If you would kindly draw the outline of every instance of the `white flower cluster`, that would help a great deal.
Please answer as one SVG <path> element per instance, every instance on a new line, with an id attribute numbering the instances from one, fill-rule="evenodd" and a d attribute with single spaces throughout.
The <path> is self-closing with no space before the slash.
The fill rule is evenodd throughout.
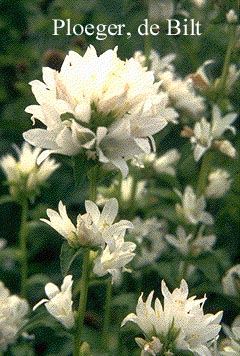
<path id="1" fill-rule="evenodd" d="M 96 204 L 89 200 L 85 201 L 86 213 L 83 215 L 79 214 L 77 218 L 77 224 L 75 227 L 67 215 L 66 208 L 61 201 L 59 204 L 59 213 L 51 209 L 47 209 L 47 214 L 50 220 L 44 219 L 40 219 L 48 224 L 64 237 L 73 248 L 79 248 L 83 246 L 96 247 L 101 247 L 101 255 L 94 260 L 94 273 L 100 276 L 110 273 L 113 277 L 113 281 L 117 280 L 121 271 L 127 263 L 131 261 L 135 254 L 133 252 L 136 246 L 134 243 L 124 241 L 124 237 L 127 229 L 133 228 L 133 224 L 127 220 L 122 220 L 116 223 L 113 223 L 118 213 L 118 203 L 116 199 L 112 198 L 107 201 L 101 213 L 100 212 Z"/>
<path id="2" fill-rule="evenodd" d="M 4 285 L 0 280 L 0 351 L 5 351 L 9 345 L 15 342 L 17 333 L 24 325 L 27 321 L 26 317 L 29 311 L 29 307 L 27 301 L 24 299 L 22 299 L 16 295 L 11 295 L 8 289 Z"/>
<path id="3" fill-rule="evenodd" d="M 209 235 L 203 235 L 204 226 L 201 226 L 198 233 L 196 237 L 192 234 L 187 235 L 186 231 L 182 226 L 178 226 L 176 230 L 176 236 L 169 234 L 165 234 L 165 238 L 169 244 L 176 248 L 182 255 L 188 255 L 197 256 L 205 251 L 212 251 L 213 246 L 215 245 L 216 239 L 216 235 L 213 234 Z"/>
<path id="4" fill-rule="evenodd" d="M 136 323 L 144 333 L 146 339 L 137 338 L 137 343 L 143 350 L 140 356 L 156 356 L 162 354 L 174 354 L 174 350 L 185 350 L 192 351 L 194 354 L 202 356 L 212 356 L 209 348 L 210 344 L 218 334 L 221 328 L 220 323 L 222 316 L 222 311 L 215 314 L 203 314 L 203 305 L 207 298 L 197 299 L 195 296 L 188 298 L 188 286 L 185 280 L 182 280 L 179 288 L 170 293 L 164 281 L 162 281 L 162 293 L 164 297 L 164 302 L 163 306 L 158 298 L 156 298 L 154 308 L 151 306 L 154 292 L 152 291 L 147 298 L 145 303 L 140 295 L 136 309 L 136 314 L 131 313 L 122 321 L 122 327 L 129 321 Z"/>
<path id="5" fill-rule="evenodd" d="M 148 265 L 152 265 L 160 256 L 166 249 L 166 244 L 164 240 L 164 236 L 166 232 L 166 221 L 160 221 L 155 217 L 144 220 L 138 217 L 133 220 L 134 229 L 131 233 L 136 241 L 139 247 L 139 253 L 138 250 L 134 260 L 134 267 L 141 268 Z"/>
<path id="6" fill-rule="evenodd" d="M 8 154 L 0 159 L 0 164 L 7 178 L 7 182 L 10 187 L 10 192 L 13 197 L 17 198 L 21 195 L 34 195 L 38 192 L 39 186 L 45 182 L 50 176 L 60 165 L 53 159 L 47 159 L 38 166 L 37 161 L 41 151 L 40 147 L 32 149 L 32 147 L 28 143 L 24 142 L 21 151 L 16 146 L 16 150 L 18 154 L 18 161 L 12 155 Z"/>
<path id="7" fill-rule="evenodd" d="M 46 127 L 46 129 L 33 129 L 24 133 L 24 138 L 33 145 L 47 149 L 40 158 L 44 157 L 53 152 L 71 156 L 77 155 L 85 150 L 88 158 L 94 159 L 98 158 L 101 163 L 110 163 L 121 170 L 122 174 L 126 177 L 128 170 L 126 160 L 142 153 L 149 153 L 151 149 L 151 136 L 164 128 L 168 122 L 176 120 L 177 114 L 174 109 L 168 107 L 168 95 L 159 91 L 160 82 L 155 83 L 153 73 L 145 69 L 133 58 L 124 62 L 117 57 L 117 49 L 107 51 L 98 57 L 94 47 L 90 46 L 83 57 L 72 51 L 66 56 L 60 72 L 47 68 L 43 68 L 43 83 L 37 80 L 31 82 L 32 90 L 39 105 L 27 106 L 26 111 L 32 114 L 32 118 L 40 120 Z"/>
<path id="8" fill-rule="evenodd" d="M 196 225 L 201 222 L 202 223 L 208 225 L 212 225 L 214 221 L 212 215 L 209 213 L 205 211 L 206 206 L 206 202 L 204 196 L 197 198 L 196 194 L 195 194 L 193 189 L 191 186 L 187 186 L 183 194 L 177 191 L 175 192 L 181 197 L 182 203 L 183 204 L 176 204 L 176 209 L 178 214 L 184 218 L 189 224 Z"/>
<path id="9" fill-rule="evenodd" d="M 230 157 L 234 158 L 236 155 L 236 150 L 228 140 L 218 140 L 223 135 L 226 130 L 231 130 L 235 135 L 236 131 L 234 126 L 230 125 L 237 119 L 237 113 L 230 113 L 222 117 L 219 108 L 214 105 L 212 113 L 212 121 L 211 125 L 204 117 L 194 125 L 193 134 L 190 139 L 193 145 L 194 149 L 194 157 L 196 161 L 199 161 L 200 159 L 209 148 L 213 146 L 218 149 L 223 153 Z"/>
<path id="10" fill-rule="evenodd" d="M 72 308 L 73 301 L 72 300 L 72 286 L 73 282 L 71 274 L 69 275 L 64 278 L 64 280 L 60 290 L 55 284 L 51 283 L 47 283 L 45 287 L 45 293 L 49 299 L 43 299 L 34 306 L 33 310 L 35 310 L 44 303 L 46 308 L 50 314 L 60 322 L 65 328 L 70 329 L 74 326 L 75 321 L 74 320 L 74 316 Z"/>
<path id="11" fill-rule="evenodd" d="M 169 96 L 170 101 L 177 109 L 185 111 L 192 115 L 192 116 L 197 117 L 204 112 L 206 108 L 203 97 L 197 95 L 194 88 L 193 83 L 191 78 L 186 78 L 182 79 L 175 73 L 175 69 L 172 63 L 176 56 L 175 54 L 170 54 L 161 58 L 156 51 L 152 50 L 150 56 L 151 65 L 150 68 L 154 72 L 155 76 L 162 84 L 162 88 L 166 91 Z M 144 67 L 146 60 L 146 58 L 141 51 L 135 52 L 135 57 Z"/>

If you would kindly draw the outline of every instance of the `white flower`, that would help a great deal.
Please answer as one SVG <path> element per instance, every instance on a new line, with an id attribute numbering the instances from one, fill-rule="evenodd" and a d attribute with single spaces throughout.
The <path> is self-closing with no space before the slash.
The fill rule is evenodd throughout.
<path id="1" fill-rule="evenodd" d="M 41 165 L 37 166 L 37 160 L 40 154 L 41 149 L 37 148 L 32 149 L 32 148 L 28 143 L 24 142 L 21 151 L 17 146 L 15 148 L 18 154 L 18 161 L 12 155 L 8 154 L 0 159 L 0 164 L 7 178 L 8 183 L 10 186 L 10 192 L 12 196 L 16 198 L 21 194 L 27 195 L 36 194 L 38 190 L 40 185 L 44 183 L 49 177 L 60 165 L 52 159 L 46 159 Z"/>
<path id="2" fill-rule="evenodd" d="M 174 106 L 178 109 L 186 111 L 194 116 L 199 116 L 205 109 L 204 99 L 201 96 L 197 95 L 194 89 L 192 80 L 188 78 L 183 79 L 177 76 L 175 72 L 175 68 L 172 62 L 176 56 L 175 54 L 170 54 L 163 57 L 160 57 L 156 51 L 152 50 L 149 58 L 151 62 L 150 69 L 154 72 L 155 76 L 161 83 L 162 88 L 165 90 L 169 97 L 170 101 L 174 103 Z M 139 51 L 135 53 L 135 58 L 144 66 L 146 61 L 146 57 L 142 54 L 143 53 Z M 172 120 L 173 122 L 177 123 L 177 121 Z"/>
<path id="3" fill-rule="evenodd" d="M 1 281 L 0 283 L 0 350 L 5 351 L 9 344 L 15 343 L 17 333 L 23 326 L 27 321 L 26 316 L 29 311 L 29 307 L 27 301 L 15 295 L 10 295 L 9 291 Z"/>
<path id="4" fill-rule="evenodd" d="M 85 245 L 92 246 L 103 246 L 110 238 L 111 240 L 113 234 L 122 232 L 128 228 L 132 228 L 132 223 L 127 220 L 121 220 L 120 222 L 113 224 L 118 212 L 118 204 L 117 199 L 113 198 L 107 201 L 101 213 L 100 212 L 96 204 L 89 200 L 85 201 L 86 214 L 82 215 L 80 213 L 77 217 L 77 224 L 76 226 L 72 223 L 67 214 L 66 208 L 60 200 L 59 205 L 59 213 L 51 209 L 47 209 L 47 214 L 50 220 L 42 219 L 41 220 L 48 224 L 67 240 L 70 245 L 75 248 L 78 248 Z"/>
<path id="5" fill-rule="evenodd" d="M 234 148 L 229 140 L 224 140 L 218 141 L 220 140 L 215 140 L 214 142 L 214 146 L 221 152 L 229 157 L 234 158 L 236 158 L 237 154 L 237 152 L 235 148 Z"/>
<path id="6" fill-rule="evenodd" d="M 229 269 L 222 280 L 223 290 L 226 295 L 232 296 L 236 297 L 240 295 L 240 287 L 239 283 L 240 273 L 240 264 L 238 264 Z"/>
<path id="7" fill-rule="evenodd" d="M 230 92 L 235 83 L 239 78 L 240 74 L 240 70 L 237 70 L 237 66 L 234 64 L 230 64 L 229 67 L 229 71 L 226 82 L 226 89 Z"/>
<path id="8" fill-rule="evenodd" d="M 199 299 L 195 300 L 195 296 L 188 298 L 188 286 L 185 280 L 181 281 L 180 289 L 175 289 L 171 294 L 163 280 L 162 283 L 162 293 L 164 297 L 164 304 L 162 305 L 157 297 L 155 301 L 154 308 L 152 306 L 153 290 L 149 295 L 145 303 L 143 302 L 141 294 L 136 309 L 136 314 L 132 313 L 127 316 L 122 322 L 122 326 L 131 321 L 137 324 L 143 332 L 146 338 L 147 342 L 151 341 L 153 337 L 158 338 L 160 342 L 158 345 L 164 345 L 165 342 L 179 350 L 188 350 L 200 356 L 211 356 L 208 346 L 211 341 L 217 336 L 221 328 L 220 323 L 222 316 L 222 311 L 215 314 L 208 314 L 204 315 L 203 310 L 203 306 L 206 298 Z M 169 348 L 169 352 L 174 351 Z"/>
<path id="9" fill-rule="evenodd" d="M 205 196 L 209 198 L 219 198 L 223 197 L 225 193 L 229 190 L 232 182 L 230 174 L 226 171 L 222 169 L 217 169 L 209 174 L 208 179 L 209 182 L 206 188 L 205 192 Z"/>
<path id="10" fill-rule="evenodd" d="M 65 328 L 69 329 L 74 326 L 74 317 L 72 309 L 72 303 L 73 305 L 72 296 L 72 283 L 73 285 L 72 275 L 69 275 L 64 278 L 63 283 L 60 290 L 55 284 L 51 283 L 47 283 L 45 287 L 45 293 L 49 299 L 43 299 L 36 304 L 33 309 L 34 310 L 44 303 L 46 308 L 50 314 L 62 324 Z"/>
<path id="11" fill-rule="evenodd" d="M 117 56 L 117 48 L 107 51 L 98 57 L 94 47 L 90 46 L 83 57 L 72 51 L 66 56 L 60 72 L 47 68 L 43 68 L 43 77 L 44 83 L 37 81 L 31 82 L 33 92 L 39 105 L 32 105 L 26 108 L 26 111 L 32 114 L 32 118 L 40 120 L 48 129 L 33 129 L 24 133 L 24 138 L 33 145 L 48 149 L 45 155 L 53 152 L 71 156 L 88 151 L 95 152 L 100 162 L 112 164 L 121 170 L 125 177 L 127 173 L 126 160 L 138 154 L 151 151 L 151 146 L 147 138 L 161 130 L 167 125 L 168 121 L 176 118 L 177 114 L 172 108 L 168 108 L 168 99 L 164 93 L 159 93 L 160 83 L 154 83 L 154 74 L 141 66 L 134 58 L 124 61 L 120 60 Z"/>
<path id="12" fill-rule="evenodd" d="M 212 225 L 214 221 L 212 215 L 209 213 L 205 211 L 206 204 L 204 196 L 202 196 L 198 198 L 197 197 L 193 190 L 191 186 L 187 186 L 185 189 L 184 194 L 180 197 L 182 197 L 182 205 L 178 204 L 176 204 L 176 209 L 179 214 L 183 215 L 188 222 L 189 223 L 195 225 L 201 222 L 207 225 Z"/>
<path id="13" fill-rule="evenodd" d="M 112 275 L 112 283 L 120 281 L 121 271 L 128 271 L 125 267 L 133 258 L 136 254 L 132 252 L 135 250 L 136 246 L 133 242 L 125 242 L 124 239 L 125 232 L 118 234 L 113 235 L 111 240 L 109 240 L 99 257 L 94 260 L 94 265 L 93 272 L 99 276 L 103 276 L 109 273 Z"/>
<path id="14" fill-rule="evenodd" d="M 0 250 L 4 249 L 7 244 L 7 240 L 6 240 L 2 238 L 0 238 Z"/>
<path id="15" fill-rule="evenodd" d="M 152 265 L 156 261 L 157 261 L 160 256 L 166 249 L 166 245 L 163 238 L 166 231 L 166 222 L 157 220 L 155 217 L 143 220 L 137 216 L 133 221 L 134 228 L 131 232 L 131 234 L 135 239 L 139 246 L 139 252 L 134 259 L 134 266 L 137 268 L 141 268 L 147 265 Z"/>
<path id="16" fill-rule="evenodd" d="M 236 128 L 231 125 L 237 118 L 237 113 L 230 113 L 222 117 L 220 110 L 215 104 L 212 111 L 212 120 L 211 124 L 204 118 L 201 119 L 201 121 L 196 123 L 193 131 L 193 135 L 190 139 L 193 145 L 194 149 L 194 157 L 197 162 L 204 154 L 212 145 L 212 144 L 222 152 L 231 157 L 235 157 L 235 151 L 233 154 L 234 149 L 229 141 L 219 141 L 216 139 L 222 137 L 226 130 L 230 130 L 234 135 L 236 132 Z"/>
<path id="17" fill-rule="evenodd" d="M 205 5 L 206 1 L 207 0 L 191 0 L 196 6 L 201 7 Z"/>
<path id="18" fill-rule="evenodd" d="M 234 9 L 230 9 L 226 15 L 226 19 L 229 24 L 232 24 L 237 23 L 238 19 L 238 16 Z"/>
<path id="19" fill-rule="evenodd" d="M 240 352 L 240 316 L 238 316 L 233 322 L 231 329 L 227 327 L 224 324 L 223 328 L 225 333 L 228 337 L 228 338 L 224 340 L 223 344 L 224 344 L 222 351 L 220 351 L 220 355 L 223 356 L 239 356 Z"/>
<path id="20" fill-rule="evenodd" d="M 203 236 L 203 232 L 204 226 L 201 227 L 196 237 L 195 237 L 191 234 L 188 235 L 182 226 L 178 226 L 176 232 L 176 237 L 173 235 L 169 234 L 165 235 L 165 239 L 166 239 L 168 243 L 175 247 L 181 254 L 186 255 L 191 254 L 195 256 L 197 256 L 201 253 L 205 251 L 211 251 L 216 241 L 216 237 L 214 234 L 205 236 Z"/>
<path id="21" fill-rule="evenodd" d="M 236 129 L 235 127 L 231 125 L 236 119 L 238 115 L 236 114 L 238 113 L 229 113 L 223 117 L 222 117 L 220 109 L 215 105 L 213 108 L 212 113 L 212 120 L 211 131 L 213 138 L 218 138 L 222 136 L 226 130 L 230 130 L 233 134 L 236 134 Z"/>
<path id="22" fill-rule="evenodd" d="M 147 342 L 147 341 L 141 338 L 135 338 L 135 340 L 138 345 L 138 346 L 142 348 L 141 356 L 155 356 L 159 354 L 159 353 L 162 349 L 162 344 L 158 338 L 153 336 L 152 339 L 152 341 Z"/>
<path id="23" fill-rule="evenodd" d="M 153 168 L 154 168 L 156 172 L 161 174 L 164 173 L 170 175 L 175 176 L 176 172 L 174 166 L 175 165 L 176 165 L 180 158 L 180 155 L 177 149 L 170 149 L 172 150 L 168 150 L 165 154 L 158 158 L 153 162 Z"/>
<path id="24" fill-rule="evenodd" d="M 167 71 L 158 76 L 162 81 L 162 85 L 168 94 L 170 98 L 173 102 L 175 107 L 180 110 L 187 111 L 191 116 L 197 117 L 203 113 L 206 109 L 203 97 L 197 95 L 193 86 L 193 83 L 191 78 L 182 79 L 178 77 L 171 71 Z"/>
<path id="25" fill-rule="evenodd" d="M 197 161 L 201 158 L 206 151 L 211 147 L 213 138 L 212 136 L 210 123 L 208 123 L 204 117 L 200 121 L 195 124 L 194 129 L 194 136 L 191 137 L 191 142 L 194 146 L 194 159 Z"/>

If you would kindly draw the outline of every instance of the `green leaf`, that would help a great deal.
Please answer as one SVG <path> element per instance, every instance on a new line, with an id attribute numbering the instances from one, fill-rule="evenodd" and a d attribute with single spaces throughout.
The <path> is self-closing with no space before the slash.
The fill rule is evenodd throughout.
<path id="1" fill-rule="evenodd" d="M 71 266 L 71 265 L 77 256 L 81 253 L 81 249 L 77 250 L 73 248 L 66 242 L 65 241 L 62 245 L 60 256 L 60 263 L 61 271 L 64 278 L 67 274 Z"/>

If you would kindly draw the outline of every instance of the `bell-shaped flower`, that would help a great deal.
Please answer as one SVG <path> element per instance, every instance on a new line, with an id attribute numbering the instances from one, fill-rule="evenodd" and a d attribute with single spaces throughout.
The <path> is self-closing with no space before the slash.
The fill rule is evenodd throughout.
<path id="1" fill-rule="evenodd" d="M 26 196 L 31 198 L 38 194 L 40 186 L 44 183 L 59 166 L 54 159 L 50 159 L 48 158 L 39 165 L 37 163 L 38 158 L 40 154 L 41 150 L 40 148 L 32 148 L 28 143 L 24 142 L 21 150 L 16 146 L 15 146 L 18 156 L 18 160 L 10 154 L 3 156 L 0 160 L 0 165 L 4 172 L 7 178 L 7 182 L 10 187 L 10 193 L 14 199 L 18 199 L 22 196 Z"/>
<path id="2" fill-rule="evenodd" d="M 96 275 L 101 276 L 108 274 L 108 273 L 112 275 L 112 283 L 120 281 L 121 271 L 128 271 L 125 267 L 133 258 L 135 255 L 134 251 L 136 247 L 135 243 L 129 242 L 124 241 L 125 232 L 118 235 L 114 235 L 108 242 L 106 246 L 98 257 L 94 261 L 94 266 L 93 271 Z"/>
<path id="3" fill-rule="evenodd" d="M 211 146 L 215 147 L 223 153 L 231 157 L 235 157 L 236 153 L 235 149 L 228 140 L 218 140 L 222 137 L 226 130 L 230 130 L 234 135 L 236 132 L 236 128 L 231 125 L 237 118 L 237 113 L 229 113 L 222 117 L 221 113 L 219 108 L 215 105 L 212 111 L 212 120 L 211 124 L 204 118 L 201 119 L 200 122 L 197 122 L 194 127 L 193 132 L 190 136 L 190 140 L 193 145 L 194 153 L 194 157 L 196 161 L 199 161 L 200 159 Z"/>
<path id="4" fill-rule="evenodd" d="M 101 213 L 98 206 L 91 201 L 87 200 L 85 203 L 86 213 L 82 215 L 80 213 L 77 217 L 77 224 L 76 226 L 72 223 L 67 214 L 66 208 L 60 200 L 59 205 L 59 213 L 51 209 L 47 209 L 47 213 L 49 220 L 45 219 L 40 219 L 48 224 L 53 228 L 68 241 L 69 245 L 75 248 L 78 248 L 82 246 L 103 246 L 111 238 L 113 234 L 117 234 L 124 231 L 128 228 L 132 228 L 132 223 L 127 220 L 122 220 L 117 223 L 113 223 L 118 213 L 118 203 L 116 199 L 112 198 L 107 201 Z"/>
<path id="5" fill-rule="evenodd" d="M 33 310 L 36 310 L 40 305 L 44 304 L 49 313 L 62 324 L 65 328 L 69 329 L 73 327 L 75 322 L 72 307 L 73 302 L 72 299 L 72 283 L 73 285 L 72 275 L 69 275 L 64 278 L 64 280 L 60 290 L 55 284 L 51 283 L 47 283 L 45 287 L 45 293 L 49 299 L 43 299 L 34 306 Z"/>
<path id="6" fill-rule="evenodd" d="M 178 204 L 176 204 L 176 209 L 179 214 L 180 215 L 184 217 L 189 224 L 197 225 L 200 221 L 201 222 L 207 225 L 212 225 L 214 221 L 212 215 L 209 213 L 205 211 L 206 206 L 206 202 L 204 196 L 202 196 L 198 198 L 197 197 L 193 190 L 191 186 L 187 186 L 182 196 L 180 192 L 179 194 L 181 197 L 182 201 L 182 205 Z"/>
<path id="7" fill-rule="evenodd" d="M 162 292 L 164 299 L 163 306 L 158 298 L 155 299 L 154 309 L 152 306 L 153 290 L 148 296 L 145 303 L 140 295 L 136 309 L 136 314 L 131 313 L 122 321 L 122 327 L 129 321 L 136 323 L 143 332 L 146 338 L 146 345 L 155 340 L 155 346 L 159 345 L 158 348 L 167 346 L 170 353 L 176 350 L 183 350 L 190 351 L 199 356 L 212 356 L 209 348 L 210 344 L 218 334 L 221 328 L 220 323 L 222 316 L 222 311 L 215 314 L 204 314 L 203 307 L 206 298 L 200 299 L 195 299 L 195 296 L 188 298 L 188 286 L 185 280 L 181 280 L 180 289 L 176 288 L 171 294 L 163 280 L 162 282 Z M 143 348 L 145 342 L 141 341 L 139 345 Z M 155 352 L 151 355 L 158 355 Z M 160 342 L 156 342 L 157 337 Z"/>

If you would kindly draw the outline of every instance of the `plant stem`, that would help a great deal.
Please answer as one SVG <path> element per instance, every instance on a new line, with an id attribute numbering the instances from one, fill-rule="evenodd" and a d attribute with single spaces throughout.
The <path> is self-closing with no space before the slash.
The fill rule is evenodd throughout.
<path id="1" fill-rule="evenodd" d="M 211 169 L 212 157 L 213 154 L 210 149 L 203 157 L 200 170 L 199 175 L 196 192 L 196 194 L 198 198 L 203 194 L 206 186 L 208 175 Z"/>
<path id="2" fill-rule="evenodd" d="M 105 312 L 103 328 L 102 339 L 102 345 L 104 349 L 108 350 L 109 344 L 108 339 L 109 341 L 109 335 L 110 317 L 111 308 L 112 290 L 112 286 L 111 279 L 109 279 L 107 283 L 106 293 L 106 297 Z"/>
<path id="3" fill-rule="evenodd" d="M 225 87 L 228 74 L 232 51 L 234 47 L 236 39 L 236 26 L 234 25 L 229 25 L 231 26 L 230 31 L 230 38 L 227 49 L 224 61 L 222 74 L 219 82 L 217 88 L 218 94 L 220 99 L 221 99 L 225 92 Z"/>
<path id="4" fill-rule="evenodd" d="M 89 249 L 84 249 L 83 254 L 83 258 L 82 275 L 81 279 L 80 296 L 78 309 L 77 314 L 76 328 L 76 332 L 74 344 L 74 351 L 73 355 L 75 356 L 79 356 L 80 354 L 80 350 L 82 335 L 86 306 L 87 302 L 88 286 L 89 273 L 90 251 Z"/>
<path id="5" fill-rule="evenodd" d="M 90 266 L 90 249 L 86 248 L 83 251 L 83 258 L 82 273 L 80 285 L 80 296 L 78 309 L 77 314 L 75 334 L 74 347 L 74 351 L 73 356 L 80 356 L 80 348 L 82 340 L 82 334 L 86 309 L 89 282 Z M 96 186 L 98 167 L 96 166 L 91 169 L 88 174 L 89 180 L 89 199 L 95 202 L 96 198 Z"/>
<path id="6" fill-rule="evenodd" d="M 28 209 L 28 203 L 26 198 L 22 203 L 21 205 L 22 209 L 21 219 L 21 223 L 19 235 L 19 239 L 21 252 L 21 297 L 25 298 L 26 296 L 26 286 L 28 270 L 27 251 L 27 229 Z"/>

